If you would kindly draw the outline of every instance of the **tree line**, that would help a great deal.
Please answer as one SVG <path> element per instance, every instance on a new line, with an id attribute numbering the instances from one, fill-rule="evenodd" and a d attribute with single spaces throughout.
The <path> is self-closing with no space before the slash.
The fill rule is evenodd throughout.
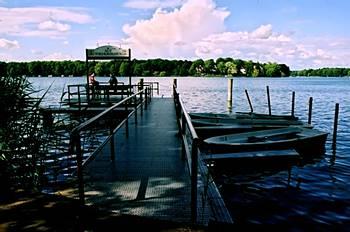
<path id="1" fill-rule="evenodd" d="M 183 60 L 152 59 L 144 60 L 133 60 L 129 63 L 128 61 L 120 61 L 116 60 L 105 62 L 99 62 L 93 61 L 89 62 L 89 73 L 93 72 L 99 76 L 108 76 L 112 74 L 116 76 L 161 76 L 226 76 L 233 77 L 237 76 L 256 77 L 282 77 L 290 75 L 290 70 L 288 66 L 284 64 L 270 63 L 262 63 L 230 58 L 219 58 L 215 60 L 211 59 L 206 60 L 198 59 L 193 61 Z M 33 61 L 31 62 L 0 62 L 0 76 L 81 76 L 86 75 L 86 65 L 84 61 Z"/>
<path id="2" fill-rule="evenodd" d="M 291 76 L 313 76 L 332 77 L 337 77 L 350 76 L 350 68 L 321 68 L 319 69 L 306 69 L 302 70 L 294 71 L 291 72 Z"/>

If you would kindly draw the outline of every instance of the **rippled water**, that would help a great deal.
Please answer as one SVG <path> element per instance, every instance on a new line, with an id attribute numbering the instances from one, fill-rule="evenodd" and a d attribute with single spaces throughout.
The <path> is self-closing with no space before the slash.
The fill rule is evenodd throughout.
<path id="1" fill-rule="evenodd" d="M 248 90 L 255 112 L 268 113 L 266 91 L 266 86 L 269 86 L 271 99 L 272 113 L 281 114 L 289 114 L 291 110 L 292 91 L 296 92 L 296 104 L 295 113 L 302 121 L 307 121 L 309 97 L 313 97 L 313 107 L 312 122 L 316 128 L 330 133 L 326 145 L 326 154 L 299 166 L 293 166 L 291 172 L 290 179 L 288 179 L 288 171 L 283 169 L 279 170 L 260 171 L 249 175 L 221 176 L 217 178 L 218 186 L 233 217 L 238 223 L 281 223 L 293 226 L 316 225 L 321 229 L 324 224 L 332 225 L 336 224 L 342 226 L 350 223 L 350 115 L 350 78 L 234 78 L 233 111 L 250 111 L 244 90 Z M 185 102 L 188 111 L 195 112 L 227 112 L 226 104 L 227 92 L 227 80 L 223 78 L 203 78 L 179 77 L 178 82 L 178 89 Z M 84 82 L 85 78 L 31 78 L 35 87 L 45 89 L 55 80 L 45 100 L 46 105 L 58 104 L 64 85 Z M 170 97 L 172 92 L 172 84 L 173 78 L 145 78 L 145 81 L 158 81 L 160 85 L 160 96 Z M 331 147 L 335 103 L 340 103 L 337 150 L 333 151 Z M 109 78 L 98 78 L 102 81 L 107 81 Z M 126 78 L 118 80 L 127 82 Z M 132 79 L 135 83 L 138 78 Z"/>

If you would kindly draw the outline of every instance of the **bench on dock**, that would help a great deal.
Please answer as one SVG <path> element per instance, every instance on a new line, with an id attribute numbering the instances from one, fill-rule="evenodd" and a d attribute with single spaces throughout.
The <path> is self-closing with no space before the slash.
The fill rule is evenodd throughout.
<path id="1" fill-rule="evenodd" d="M 90 87 L 90 94 L 95 97 L 97 98 L 102 97 L 105 99 L 110 100 L 108 99 L 112 96 L 121 96 L 122 98 L 125 96 L 129 96 L 133 94 L 134 93 L 134 89 L 132 85 L 124 85 L 124 83 L 119 83 L 116 85 L 102 84 L 98 84 L 100 85 Z"/>

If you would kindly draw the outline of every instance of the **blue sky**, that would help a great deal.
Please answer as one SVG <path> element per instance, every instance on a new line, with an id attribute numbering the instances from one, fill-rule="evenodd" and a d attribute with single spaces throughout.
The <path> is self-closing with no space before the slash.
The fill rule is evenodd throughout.
<path id="1" fill-rule="evenodd" d="M 103 1 L 61 0 L 42 1 L 34 0 L 0 0 L 0 61 L 57 60 L 84 60 L 85 49 L 108 44 L 132 49 L 132 58 L 142 59 L 155 58 L 178 59 L 206 59 L 222 57 L 230 57 L 261 62 L 272 62 L 285 63 L 293 69 L 328 67 L 350 67 L 350 32 L 348 24 L 349 18 L 350 1 L 346 0 L 107 0 Z"/>

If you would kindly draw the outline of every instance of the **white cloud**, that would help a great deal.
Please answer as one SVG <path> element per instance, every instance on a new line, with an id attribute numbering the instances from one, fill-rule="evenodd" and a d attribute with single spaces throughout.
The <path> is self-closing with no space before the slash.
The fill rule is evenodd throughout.
<path id="1" fill-rule="evenodd" d="M 133 25 L 128 24 L 124 25 L 123 30 L 127 36 L 124 40 L 123 44 L 128 44 L 132 49 L 133 56 L 140 58 L 148 58 L 163 57 L 161 58 L 192 59 L 201 58 L 205 59 L 223 57 L 230 57 L 261 62 L 273 62 L 284 63 L 288 65 L 293 69 L 341 66 L 350 66 L 350 38 L 304 38 L 301 40 L 296 39 L 297 35 L 289 32 L 281 33 L 273 30 L 273 25 L 269 24 L 261 25 L 251 31 L 229 31 L 225 29 L 225 20 L 228 16 L 231 13 L 225 9 L 217 7 L 214 0 L 188 0 L 179 8 L 167 11 L 163 9 L 158 8 L 150 19 L 138 20 Z M 154 3 L 158 1 L 151 1 Z"/>
<path id="2" fill-rule="evenodd" d="M 151 19 L 145 20 L 139 20 L 133 25 L 126 24 L 122 27 L 128 38 L 124 41 L 132 46 L 134 55 L 141 57 L 183 57 L 193 55 L 193 43 L 214 33 L 224 32 L 225 28 L 224 21 L 229 14 L 227 10 L 216 7 L 215 3 L 211 0 L 189 0 L 180 8 L 169 12 L 161 9 L 156 10 Z"/>
<path id="3" fill-rule="evenodd" d="M 18 41 L 15 40 L 13 41 L 2 38 L 0 38 L 0 50 L 1 48 L 6 49 L 13 49 L 18 48 L 20 47 Z"/>
<path id="4" fill-rule="evenodd" d="M 51 30 L 55 31 L 64 32 L 69 31 L 71 27 L 70 26 L 70 25 L 51 21 L 50 19 L 49 21 L 45 21 L 38 24 L 38 29 L 41 30 Z"/>
<path id="5" fill-rule="evenodd" d="M 64 46 L 65 45 L 68 45 L 69 43 L 69 41 L 63 41 Z"/>
<path id="6" fill-rule="evenodd" d="M 251 33 L 251 37 L 253 38 L 260 39 L 268 39 L 272 34 L 272 25 L 270 24 L 266 25 L 263 25 L 258 28 Z"/>
<path id="7" fill-rule="evenodd" d="M 167 8 L 172 8 L 177 7 L 181 5 L 186 1 L 184 0 L 129 0 L 124 3 L 124 7 L 132 8 L 137 9 L 148 9 Z"/>
<path id="8" fill-rule="evenodd" d="M 84 9 L 76 8 L 65 8 L 43 7 L 14 8 L 8 8 L 0 7 L 0 34 L 22 36 L 48 36 L 52 37 L 61 35 L 69 31 L 71 27 L 69 24 L 75 23 L 80 24 L 85 24 L 93 21 L 90 15 L 88 15 Z"/>

